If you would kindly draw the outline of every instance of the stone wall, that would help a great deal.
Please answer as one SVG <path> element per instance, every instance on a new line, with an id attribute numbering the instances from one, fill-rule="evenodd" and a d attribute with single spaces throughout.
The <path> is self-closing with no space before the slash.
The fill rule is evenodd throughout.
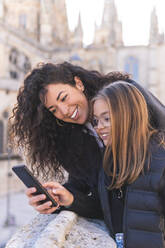
<path id="1" fill-rule="evenodd" d="M 49 248 L 47 247 L 56 248 L 85 248 L 116 248 L 116 245 L 113 239 L 110 237 L 103 221 L 98 220 L 94 219 L 86 219 L 78 216 L 74 213 L 69 211 L 62 211 L 59 215 L 43 215 L 39 214 L 27 225 L 21 228 L 9 241 L 6 246 L 6 248 Z"/>

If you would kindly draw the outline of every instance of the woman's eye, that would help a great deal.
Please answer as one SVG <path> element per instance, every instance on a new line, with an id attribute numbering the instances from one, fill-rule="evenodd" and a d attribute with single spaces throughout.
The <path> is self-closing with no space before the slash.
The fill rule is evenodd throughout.
<path id="1" fill-rule="evenodd" d="M 56 111 L 56 109 L 52 109 L 54 110 L 50 111 L 54 114 Z"/>
<path id="2" fill-rule="evenodd" d="M 98 124 L 98 120 L 97 119 L 93 119 L 92 122 L 93 127 L 96 127 Z"/>
<path id="3" fill-rule="evenodd" d="M 109 117 L 105 117 L 104 119 L 107 123 L 108 121 L 109 123 L 110 119 Z"/>
<path id="4" fill-rule="evenodd" d="M 60 100 L 63 102 L 64 102 L 67 97 L 67 95 L 66 95 Z"/>

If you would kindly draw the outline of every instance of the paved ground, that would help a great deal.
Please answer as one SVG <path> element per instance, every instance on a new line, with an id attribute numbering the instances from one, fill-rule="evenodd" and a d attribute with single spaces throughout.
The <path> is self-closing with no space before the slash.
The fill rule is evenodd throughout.
<path id="1" fill-rule="evenodd" d="M 0 248 L 3 248 L 6 241 L 10 239 L 11 235 L 18 230 L 19 227 L 27 223 L 35 216 L 37 212 L 30 206 L 29 207 L 28 202 L 25 194 L 24 195 L 24 192 L 10 195 L 9 199 L 10 201 L 9 205 L 8 202 L 7 204 L 8 198 L 6 197 L 1 197 L 0 200 Z M 7 212 L 7 205 L 9 206 Z M 7 226 L 6 224 L 7 221 Z"/>

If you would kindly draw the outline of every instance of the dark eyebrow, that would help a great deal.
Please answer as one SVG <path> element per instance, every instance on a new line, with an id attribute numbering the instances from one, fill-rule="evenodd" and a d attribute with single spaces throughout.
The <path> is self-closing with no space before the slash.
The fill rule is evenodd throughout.
<path id="1" fill-rule="evenodd" d="M 58 101 L 61 95 L 64 91 L 61 91 L 58 95 L 56 99 Z"/>
<path id="2" fill-rule="evenodd" d="M 58 101 L 61 95 L 64 91 L 61 91 L 58 95 L 56 99 Z M 49 107 L 48 106 L 48 110 L 49 110 L 54 107 L 53 105 Z"/>

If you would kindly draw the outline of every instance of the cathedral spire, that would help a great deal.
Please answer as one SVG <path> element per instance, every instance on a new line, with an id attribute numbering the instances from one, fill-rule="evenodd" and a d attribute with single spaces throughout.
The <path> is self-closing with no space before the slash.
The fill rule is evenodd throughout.
<path id="1" fill-rule="evenodd" d="M 44 45 L 49 45 L 53 43 L 53 29 L 52 25 L 53 11 L 53 5 L 51 0 L 40 0 L 40 42 Z"/>
<path id="2" fill-rule="evenodd" d="M 78 24 L 76 28 L 75 27 L 74 36 L 74 42 L 76 47 L 79 46 L 77 47 L 82 47 L 83 41 L 83 31 L 81 19 L 81 15 L 79 11 Z"/>
<path id="3" fill-rule="evenodd" d="M 105 0 L 104 4 L 104 8 L 103 13 L 102 22 L 101 26 L 104 27 L 108 27 L 113 24 L 113 20 L 114 22 L 117 18 L 117 14 L 116 7 L 114 1 L 115 0 Z"/>
<path id="4" fill-rule="evenodd" d="M 122 37 L 122 26 L 118 19 L 117 11 L 114 0 L 105 0 L 104 5 L 103 15 L 102 20 L 101 26 L 99 28 L 95 27 L 95 31 L 94 44 L 96 45 L 115 46 L 120 46 L 123 44 Z"/>
<path id="5" fill-rule="evenodd" d="M 69 29 L 67 13 L 66 6 L 66 0 L 54 0 L 54 7 L 55 5 L 54 12 L 54 36 L 58 42 L 59 45 L 63 44 L 63 45 L 68 43 L 68 40 L 70 36 L 70 32 Z"/>
<path id="6" fill-rule="evenodd" d="M 149 44 L 152 45 L 160 44 L 160 43 L 164 42 L 164 34 L 160 34 L 159 29 L 158 16 L 157 18 L 156 8 L 154 7 L 152 12 L 151 14 L 150 29 L 150 33 Z"/>
<path id="7" fill-rule="evenodd" d="M 62 46 L 67 44 L 70 33 L 68 25 L 68 21 L 65 0 L 40 0 L 41 12 L 40 21 L 41 25 L 40 27 L 41 39 L 40 37 L 41 42 L 45 45 L 53 44 L 55 45 Z"/>

